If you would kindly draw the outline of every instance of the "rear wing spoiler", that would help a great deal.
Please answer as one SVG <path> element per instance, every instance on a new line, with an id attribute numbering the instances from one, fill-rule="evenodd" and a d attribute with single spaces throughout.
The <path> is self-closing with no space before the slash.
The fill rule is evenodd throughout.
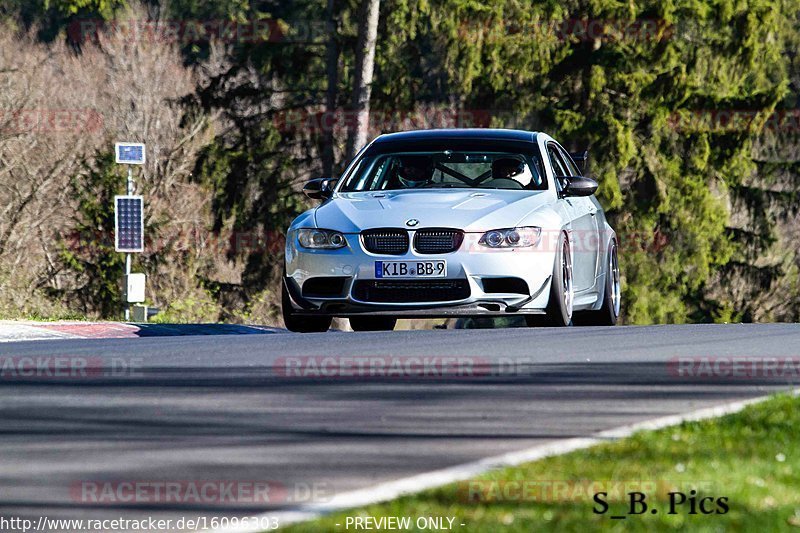
<path id="1" fill-rule="evenodd" d="M 570 153 L 570 155 L 581 171 L 582 175 L 586 173 L 588 161 L 589 153 L 587 149 L 583 151 Z"/>

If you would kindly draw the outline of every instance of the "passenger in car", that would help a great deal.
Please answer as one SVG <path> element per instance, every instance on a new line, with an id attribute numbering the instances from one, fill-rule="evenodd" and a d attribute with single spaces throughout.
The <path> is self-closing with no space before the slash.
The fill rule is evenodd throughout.
<path id="1" fill-rule="evenodd" d="M 483 185 L 487 187 L 492 187 L 513 189 L 515 188 L 519 189 L 528 187 L 531 183 L 532 175 L 524 161 L 514 158 L 506 158 L 495 159 L 492 163 L 492 179 Z"/>

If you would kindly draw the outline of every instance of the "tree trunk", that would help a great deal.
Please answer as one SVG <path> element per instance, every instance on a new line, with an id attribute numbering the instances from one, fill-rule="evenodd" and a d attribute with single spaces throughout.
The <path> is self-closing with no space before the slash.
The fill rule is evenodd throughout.
<path id="1" fill-rule="evenodd" d="M 369 107 L 374 66 L 380 0 L 362 0 L 359 17 L 359 30 L 355 69 L 353 100 L 353 120 L 349 121 L 350 127 L 347 146 L 347 161 L 352 160 L 356 154 L 368 141 L 369 113 Z"/>
<path id="2" fill-rule="evenodd" d="M 334 130 L 338 90 L 338 70 L 339 53 L 337 23 L 335 16 L 335 0 L 327 0 L 327 12 L 326 29 L 328 36 L 326 63 L 327 91 L 326 89 L 326 118 L 323 122 L 323 177 L 333 177 L 335 141 Z"/>

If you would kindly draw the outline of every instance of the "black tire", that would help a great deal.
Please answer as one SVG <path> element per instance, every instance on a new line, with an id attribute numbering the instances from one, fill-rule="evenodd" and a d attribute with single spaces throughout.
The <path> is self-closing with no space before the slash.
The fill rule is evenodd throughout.
<path id="1" fill-rule="evenodd" d="M 620 272 L 617 253 L 617 244 L 615 239 L 612 239 L 607 250 L 605 267 L 607 271 L 605 278 L 605 284 L 602 304 L 600 309 L 596 311 L 586 311 L 576 315 L 576 324 L 594 326 L 612 326 L 617 324 L 620 309 L 621 291 Z"/>
<path id="2" fill-rule="evenodd" d="M 572 288 L 572 261 L 569 243 L 566 233 L 562 233 L 559 238 L 553 270 L 549 299 L 546 309 L 546 316 L 536 315 L 526 315 L 526 323 L 530 326 L 539 326 L 544 325 L 548 326 L 561 327 L 572 325 L 572 311 L 574 294 Z"/>
<path id="3" fill-rule="evenodd" d="M 397 319 L 389 317 L 385 317 L 379 316 L 375 317 L 371 316 L 366 316 L 362 317 L 353 317 L 349 318 L 350 325 L 353 331 L 390 331 L 394 329 L 396 325 Z"/>
<path id="4" fill-rule="evenodd" d="M 286 285 L 286 280 L 282 281 L 282 314 L 285 327 L 290 331 L 300 333 L 323 332 L 328 331 L 332 322 L 332 316 L 315 316 L 299 315 L 295 314 Z"/>

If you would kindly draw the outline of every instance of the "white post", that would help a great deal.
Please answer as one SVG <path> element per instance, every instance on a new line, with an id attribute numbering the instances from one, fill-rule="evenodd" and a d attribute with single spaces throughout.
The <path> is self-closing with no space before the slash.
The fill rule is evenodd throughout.
<path id="1" fill-rule="evenodd" d="M 127 180 L 127 197 L 131 198 L 134 194 L 135 184 L 131 165 L 144 165 L 146 160 L 145 143 L 116 142 L 115 145 L 115 163 L 128 165 Z M 132 259 L 131 252 L 141 252 L 144 246 L 137 246 L 134 248 L 127 246 L 119 246 L 118 235 L 115 238 L 115 249 L 116 251 L 125 253 L 125 290 L 126 296 L 124 304 L 124 317 L 125 321 L 130 321 L 131 316 L 130 301 L 129 303 L 130 296 L 128 292 L 132 266 Z M 115 213 L 115 225 L 118 232 L 119 230 L 119 213 Z"/>
<path id="2" fill-rule="evenodd" d="M 134 183 L 132 175 L 132 170 L 131 166 L 128 166 L 127 189 L 127 194 L 131 196 L 134 192 Z M 131 273 L 132 258 L 130 253 L 126 253 L 125 282 L 128 283 L 128 277 Z M 124 319 L 126 322 L 130 321 L 130 304 L 128 303 L 126 298 L 124 313 Z"/>

